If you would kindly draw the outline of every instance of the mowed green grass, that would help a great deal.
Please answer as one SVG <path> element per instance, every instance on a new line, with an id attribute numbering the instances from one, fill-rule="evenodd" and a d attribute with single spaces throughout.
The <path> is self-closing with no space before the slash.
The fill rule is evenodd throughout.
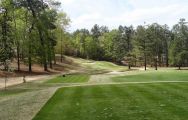
<path id="1" fill-rule="evenodd" d="M 118 71 L 124 71 L 128 70 L 127 67 L 123 66 L 120 66 L 110 62 L 102 61 L 97 61 L 94 63 L 95 64 L 91 66 L 95 69 L 105 69 L 111 71 L 115 70 Z"/>
<path id="2" fill-rule="evenodd" d="M 156 84 L 136 84 L 114 85 L 92 86 L 63 88 L 59 89 L 55 94 L 46 104 L 35 117 L 33 120 L 188 120 L 188 83 L 158 83 Z"/>
<path id="3" fill-rule="evenodd" d="M 118 77 L 114 77 L 111 79 L 115 82 L 144 82 L 161 81 L 188 81 L 188 71 L 183 71 L 173 70 L 169 70 L 167 71 L 156 71 L 142 72 L 137 74 L 122 76 Z"/>
<path id="4" fill-rule="evenodd" d="M 57 77 L 46 82 L 49 83 L 81 83 L 88 82 L 88 81 L 90 77 L 89 75 L 66 75 L 66 77 L 60 76 Z"/>
<path id="5" fill-rule="evenodd" d="M 67 59 L 70 59 L 84 68 L 88 69 L 87 73 L 88 72 L 91 72 L 92 69 L 92 72 L 100 70 L 101 72 L 103 71 L 105 72 L 117 70 L 115 71 L 127 71 L 128 69 L 128 68 L 124 66 L 120 66 L 115 64 L 111 62 L 103 61 L 97 61 L 89 60 L 78 58 L 71 58 L 66 56 Z"/>

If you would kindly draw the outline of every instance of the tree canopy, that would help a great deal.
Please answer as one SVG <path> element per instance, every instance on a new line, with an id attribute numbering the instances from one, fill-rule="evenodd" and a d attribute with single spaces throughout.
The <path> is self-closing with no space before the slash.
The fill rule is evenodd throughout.
<path id="1" fill-rule="evenodd" d="M 175 66 L 179 67 L 188 66 L 188 26 L 186 20 L 182 19 L 171 29 L 166 25 L 162 25 L 155 23 L 148 25 L 140 25 L 135 28 L 132 26 L 125 26 L 121 25 L 116 29 L 111 30 L 106 26 L 100 26 L 95 24 L 91 30 L 81 28 L 72 33 L 67 31 L 68 26 L 71 21 L 66 13 L 58 9 L 62 3 L 52 0 L 1 0 L 0 3 L 0 65 L 3 65 L 5 70 L 7 69 L 6 65 L 7 61 L 17 60 L 18 72 L 20 69 L 20 63 L 22 62 L 28 66 L 28 71 L 32 72 L 32 65 L 36 63 L 43 65 L 45 71 L 48 71 L 48 68 L 53 68 L 53 64 L 56 64 L 56 54 L 61 54 L 61 63 L 63 60 L 63 55 L 68 55 L 85 58 L 85 59 L 104 60 L 126 65 L 131 69 L 131 66 L 145 66 L 145 70 L 149 64 L 149 66 L 155 66 L 156 71 L 159 66 Z"/>

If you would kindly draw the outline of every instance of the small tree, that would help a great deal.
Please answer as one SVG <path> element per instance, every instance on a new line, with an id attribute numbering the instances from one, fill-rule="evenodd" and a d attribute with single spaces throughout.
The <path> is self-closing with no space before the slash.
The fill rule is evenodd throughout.
<path id="1" fill-rule="evenodd" d="M 185 50 L 181 52 L 177 55 L 177 63 L 180 71 L 182 65 L 185 61 L 186 60 L 188 59 L 188 51 L 185 51 Z"/>
<path id="2" fill-rule="evenodd" d="M 128 53 L 124 59 L 125 59 L 125 61 L 128 65 L 129 71 L 133 65 L 134 64 L 136 60 L 135 56 L 131 53 Z"/>

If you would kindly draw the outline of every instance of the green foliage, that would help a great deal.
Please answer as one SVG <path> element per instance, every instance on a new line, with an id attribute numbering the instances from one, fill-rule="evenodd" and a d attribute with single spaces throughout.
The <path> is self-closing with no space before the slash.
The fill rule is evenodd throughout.
<path id="1" fill-rule="evenodd" d="M 170 66 L 188 66 L 187 52 L 188 50 L 188 28 L 185 19 L 181 19 L 179 23 L 170 30 L 167 25 L 160 25 L 156 23 L 150 24 L 152 25 L 139 26 L 135 29 L 131 26 L 122 26 L 120 25 L 118 29 L 109 30 L 108 27 L 95 24 L 91 30 L 83 29 L 79 29 L 72 33 L 66 31 L 69 26 L 70 19 L 65 12 L 59 11 L 60 2 L 52 0 L 45 1 L 41 0 L 0 0 L 0 63 L 4 64 L 6 60 L 12 60 L 16 57 L 18 65 L 18 70 L 20 70 L 20 62 L 23 62 L 29 65 L 29 71 L 31 72 L 33 63 L 42 63 L 46 72 L 49 66 L 53 68 L 52 62 L 56 63 L 55 54 L 61 54 L 61 62 L 63 54 L 68 55 L 97 60 L 103 60 L 112 61 L 122 65 L 122 63 L 130 67 L 133 66 L 145 66 L 149 65 L 157 67 L 158 66 L 168 66 L 170 61 Z"/>
<path id="2" fill-rule="evenodd" d="M 115 45 L 114 44 L 119 35 L 119 33 L 117 30 L 113 30 L 108 33 L 104 34 L 104 37 L 102 43 L 103 41 L 105 54 L 105 59 L 110 60 L 115 60 L 117 57 L 114 50 L 115 50 Z"/>
<path id="3" fill-rule="evenodd" d="M 131 68 L 131 66 L 140 66 L 145 65 L 145 67 L 148 65 L 155 66 L 157 71 L 157 66 L 169 66 L 169 59 L 171 60 L 170 65 L 177 65 L 181 62 L 182 66 L 187 66 L 188 62 L 187 63 L 186 52 L 188 47 L 187 44 L 187 37 L 188 35 L 186 31 L 187 27 L 186 24 L 183 24 L 184 27 L 180 27 L 180 25 L 175 28 L 171 31 L 167 25 L 160 25 L 156 23 L 150 24 L 152 25 L 138 26 L 135 30 L 132 26 L 126 27 L 128 26 L 119 26 L 119 28 L 110 31 L 107 27 L 103 26 L 95 25 L 90 31 L 85 29 L 77 30 L 73 34 L 69 34 L 69 39 L 64 40 L 73 45 L 70 48 L 66 46 L 66 50 L 73 51 L 75 56 L 79 57 L 92 59 L 97 60 L 104 60 L 111 61 L 122 64 L 123 63 L 127 65 Z M 185 29 L 180 35 L 181 28 Z M 186 51 L 182 53 L 179 51 Z"/>
<path id="4" fill-rule="evenodd" d="M 170 50 L 171 65 L 172 64 L 180 67 L 184 65 L 184 66 L 187 65 L 188 61 L 188 43 L 187 45 L 188 41 L 188 25 L 187 27 L 186 23 L 184 19 L 181 19 L 179 23 L 180 24 L 178 24 L 173 27 L 174 39 L 171 45 Z"/>
<path id="5" fill-rule="evenodd" d="M 72 39 L 75 49 L 75 55 L 79 57 L 86 58 L 88 58 L 96 60 L 107 60 L 111 61 L 118 62 L 120 63 L 128 53 L 132 51 L 133 47 L 132 44 L 132 40 L 134 31 L 132 26 L 128 27 L 124 27 L 120 28 L 122 29 L 109 31 L 107 27 L 106 26 L 102 26 L 94 25 L 90 32 L 88 30 L 84 29 L 79 30 L 75 31 L 72 35 Z"/>
<path id="6" fill-rule="evenodd" d="M 0 63 L 3 62 L 1 63 L 5 64 L 7 60 L 11 60 L 13 56 L 13 46 L 12 25 L 11 27 L 12 18 L 11 13 L 12 15 L 13 9 L 11 8 L 12 6 L 12 2 L 14 1 L 10 0 L 3 0 L 2 2 L 1 0 L 0 9 L 0 28 L 1 26 L 0 35 Z"/>
<path id="7" fill-rule="evenodd" d="M 42 0 L 2 0 L 0 3 L 0 28 L 1 26 L 0 33 L 0 62 L 4 62 L 7 60 L 12 60 L 14 56 L 17 58 L 18 70 L 20 70 L 20 62 L 22 61 L 29 65 L 29 71 L 32 72 L 32 64 L 36 62 L 44 64 L 44 70 L 47 70 L 47 63 L 52 69 L 52 61 L 55 61 L 55 47 L 57 44 L 57 39 L 56 29 L 58 29 L 59 25 L 65 25 L 59 29 L 65 30 L 64 27 L 68 25 L 70 20 L 65 13 L 59 13 L 57 8 L 59 7 L 60 3 L 56 1 L 49 1 L 45 2 Z"/>

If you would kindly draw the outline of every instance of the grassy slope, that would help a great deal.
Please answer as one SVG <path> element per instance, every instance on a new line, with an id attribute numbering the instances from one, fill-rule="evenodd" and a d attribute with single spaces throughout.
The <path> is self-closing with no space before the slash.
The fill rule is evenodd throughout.
<path id="1" fill-rule="evenodd" d="M 51 102 L 51 107 L 48 112 L 52 112 L 58 108 L 60 116 L 54 116 L 59 120 L 62 116 L 66 119 L 83 119 L 87 118 L 95 120 L 98 119 L 102 120 L 105 119 L 112 120 L 118 119 L 122 119 L 123 114 L 127 115 L 126 111 L 133 105 L 135 101 L 131 102 L 135 97 L 141 99 L 146 96 L 144 92 L 139 93 L 131 99 L 130 104 L 126 104 L 126 100 L 127 102 L 131 96 L 127 96 L 127 92 L 131 92 L 128 94 L 139 92 L 139 89 L 133 92 L 135 86 L 129 85 L 125 85 L 119 86 L 115 85 L 111 86 L 102 87 L 104 86 L 93 87 L 89 88 L 89 87 L 83 88 L 85 87 L 69 88 L 63 88 L 58 91 L 61 96 L 60 101 L 57 96 L 57 102 L 56 99 L 53 105 Z M 5 92 L 0 90 L 0 119 L 7 120 L 5 119 L 14 120 L 27 120 L 33 118 L 35 115 L 48 100 L 52 96 L 56 89 L 65 85 L 69 85 L 64 83 L 58 84 L 48 84 L 40 82 L 33 82 L 29 83 L 11 87 Z M 112 63 L 106 62 L 99 62 L 81 59 L 67 57 L 67 59 L 71 59 L 77 65 L 71 64 L 64 67 L 68 70 L 75 70 L 80 71 L 91 74 L 102 73 L 105 71 L 123 71 L 128 68 L 119 66 Z M 158 86 L 163 88 L 164 94 L 167 86 L 167 92 L 174 93 L 168 100 L 164 95 L 159 98 L 164 100 L 167 99 L 170 103 L 175 102 L 174 107 L 170 109 L 176 109 L 177 106 L 177 110 L 183 106 L 185 107 L 185 110 L 187 110 L 187 103 L 183 102 L 187 99 L 187 91 L 186 84 L 181 83 L 179 84 L 170 84 L 170 86 L 174 85 L 174 89 L 169 89 L 168 84 L 159 84 Z M 145 90 L 151 91 L 151 87 L 148 88 L 149 85 L 135 85 L 136 87 L 135 89 L 140 86 L 145 86 Z M 148 100 L 145 99 L 147 103 L 137 103 L 138 106 L 146 107 Z M 150 106 L 151 111 L 161 111 L 154 106 Z M 130 111 L 129 114 L 134 117 L 133 113 L 137 111 L 135 106 L 134 110 Z M 149 103 L 149 105 L 154 105 L 161 102 L 160 100 L 155 100 L 153 104 Z M 156 89 L 151 93 L 154 94 L 156 92 L 161 90 Z M 147 97 L 154 97 L 149 94 L 148 93 Z M 115 92 L 114 88 L 121 89 L 116 91 Z M 47 104 L 42 110 L 39 114 L 46 108 Z M 158 98 L 158 93 L 154 96 Z M 183 117 L 181 118 L 186 118 L 183 112 Z M 62 110 L 61 104 L 65 109 Z M 53 120 L 51 113 L 49 115 Z M 178 103 L 181 103 L 179 107 L 178 107 Z M 113 116 L 109 113 L 113 112 Z M 168 116 L 172 116 L 170 112 Z M 165 105 L 161 104 L 162 108 Z M 167 114 L 158 114 L 161 115 L 167 115 Z M 48 103 L 52 100 L 55 98 L 52 98 Z M 125 108 L 121 106 L 124 104 Z M 116 101 L 119 104 L 115 104 Z M 71 112 L 71 111 L 73 111 L 73 116 Z M 113 118 L 108 118 L 111 116 Z M 173 118 L 178 118 L 177 116 Z M 125 98 L 122 96 L 126 96 Z M 178 96 L 182 96 L 181 98 Z M 109 109 L 113 108 L 113 110 Z M 116 112 L 120 111 L 120 113 Z M 68 84 L 70 85 L 73 83 Z M 111 101 L 110 96 L 112 99 Z M 59 82 L 59 80 L 56 81 Z M 107 111 L 107 113 L 104 112 Z M 176 116 L 176 114 L 173 115 Z"/>
<path id="2" fill-rule="evenodd" d="M 47 81 L 41 82 L 34 81 L 26 84 L 25 84 L 9 87 L 7 91 L 0 90 L 0 120 L 7 120 L 5 119 L 12 120 L 28 120 L 34 117 L 35 115 L 48 100 L 53 94 L 58 87 L 66 85 L 69 85 L 65 83 L 73 84 L 71 83 L 73 82 L 77 82 L 75 83 L 82 82 L 86 82 L 88 77 L 89 76 L 85 76 L 78 80 L 76 79 L 70 80 L 68 79 L 60 84 L 52 84 L 44 83 Z M 67 57 L 66 58 L 67 63 L 63 63 L 63 67 L 68 71 L 72 70 L 78 73 L 81 71 L 81 73 L 87 73 L 91 74 L 102 73 L 108 69 L 112 70 L 111 69 L 109 65 L 104 65 L 102 64 L 106 62 L 96 62 L 101 65 L 97 65 L 101 68 L 99 69 L 95 69 L 95 64 L 86 64 L 90 62 L 95 62 L 95 61 L 81 59 L 77 58 Z M 112 65 L 113 66 L 115 64 L 111 63 L 107 62 L 107 63 Z M 58 79 L 58 80 L 54 82 L 60 82 L 60 79 Z M 122 68 L 119 66 L 115 67 L 118 68 Z"/>
<path id="3" fill-rule="evenodd" d="M 114 71 L 126 71 L 127 69 L 128 68 L 124 66 L 120 66 L 110 62 L 103 61 L 99 61 L 87 60 L 79 58 L 66 57 L 66 59 L 69 59 L 80 65 L 80 67 L 84 68 L 86 71 L 87 72 L 92 73 L 96 73 L 100 72 L 98 73 L 102 72 L 101 73 L 105 72 Z"/>
<path id="4" fill-rule="evenodd" d="M 51 120 L 55 119 L 56 120 L 186 120 L 188 117 L 188 85 L 187 83 L 176 84 L 174 83 L 169 84 L 165 83 L 166 84 L 145 84 L 123 85 L 97 86 L 79 87 L 69 88 L 65 88 L 59 89 L 56 93 L 41 110 L 33 120 Z"/>
<path id="5" fill-rule="evenodd" d="M 143 82 L 158 81 L 188 81 L 188 71 L 183 71 L 171 70 L 165 71 L 161 70 L 163 71 L 156 71 L 142 72 L 135 75 L 129 75 L 117 77 L 112 78 L 113 81 L 118 82 Z"/>
<path id="6" fill-rule="evenodd" d="M 89 75 L 66 75 L 66 77 L 59 76 L 59 77 L 52 79 L 46 82 L 49 83 L 81 83 L 88 82 L 89 78 Z"/>

